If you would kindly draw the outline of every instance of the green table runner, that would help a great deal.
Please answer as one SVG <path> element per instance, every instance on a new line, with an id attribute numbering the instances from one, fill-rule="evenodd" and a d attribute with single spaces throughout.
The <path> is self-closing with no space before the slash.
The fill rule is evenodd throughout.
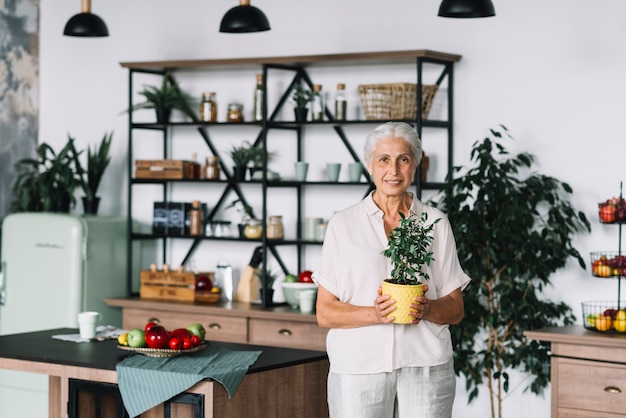
<path id="1" fill-rule="evenodd" d="M 212 379 L 222 384 L 231 398 L 251 365 L 255 363 L 262 351 L 235 351 L 223 348 L 209 348 L 198 352 L 171 358 L 155 358 L 137 354 L 128 357 L 116 365 L 118 384 L 124 405 L 130 416 L 135 417 L 148 410 L 187 390 L 203 379 Z"/>

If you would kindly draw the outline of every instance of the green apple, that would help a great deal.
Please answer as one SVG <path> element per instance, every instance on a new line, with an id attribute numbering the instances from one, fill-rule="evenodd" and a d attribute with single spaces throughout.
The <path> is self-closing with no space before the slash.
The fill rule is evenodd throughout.
<path id="1" fill-rule="evenodd" d="M 187 330 L 193 335 L 199 336 L 198 337 L 202 340 L 200 341 L 204 341 L 206 332 L 205 329 L 202 324 L 198 323 L 195 323 L 187 327 Z"/>
<path id="2" fill-rule="evenodd" d="M 285 282 L 296 282 L 298 281 L 298 277 L 292 274 L 287 274 L 284 279 Z"/>
<path id="3" fill-rule="evenodd" d="M 127 339 L 128 346 L 134 348 L 138 348 L 145 347 L 146 344 L 145 339 L 145 333 L 143 329 L 136 328 L 129 331 Z"/>

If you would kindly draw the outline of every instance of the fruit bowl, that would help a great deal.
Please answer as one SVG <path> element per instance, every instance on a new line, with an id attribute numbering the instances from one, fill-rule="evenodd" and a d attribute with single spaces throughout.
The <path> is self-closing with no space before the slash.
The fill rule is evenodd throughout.
<path id="1" fill-rule="evenodd" d="M 199 303 L 216 303 L 220 301 L 221 297 L 221 292 L 206 291 L 202 291 L 196 290 L 195 293 L 195 301 Z"/>
<path id="2" fill-rule="evenodd" d="M 590 259 L 592 267 L 592 276 L 604 278 L 621 276 L 626 277 L 626 255 L 622 255 L 617 252 L 610 252 L 607 251 L 603 252 L 594 252 L 590 253 Z"/>
<path id="3" fill-rule="evenodd" d="M 206 349 L 209 345 L 207 341 L 203 341 L 199 346 L 184 350 L 162 349 L 149 348 L 147 347 L 135 348 L 127 346 L 121 345 L 116 346 L 122 350 L 129 351 L 144 355 L 150 357 L 167 358 L 179 356 L 185 354 L 189 354 L 197 352 Z"/>
<path id="4" fill-rule="evenodd" d="M 282 288 L 285 299 L 290 306 L 294 309 L 298 309 L 299 305 L 298 292 L 301 290 L 317 290 L 317 286 L 315 283 L 297 282 L 282 282 Z"/>
<path id="5" fill-rule="evenodd" d="M 606 333 L 626 333 L 626 311 L 624 306 L 618 309 L 618 301 L 589 301 L 582 303 L 583 324 L 586 329 Z"/>

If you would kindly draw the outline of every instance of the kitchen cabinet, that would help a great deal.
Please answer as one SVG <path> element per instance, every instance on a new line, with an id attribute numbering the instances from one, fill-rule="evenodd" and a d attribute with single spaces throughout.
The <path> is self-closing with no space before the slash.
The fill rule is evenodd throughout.
<path id="1" fill-rule="evenodd" d="M 322 73 L 337 72 L 341 78 L 351 77 L 350 71 L 361 72 L 371 70 L 369 77 L 385 78 L 392 67 L 404 68 L 417 86 L 416 118 L 405 121 L 414 125 L 426 148 L 430 146 L 425 129 L 443 132 L 443 155 L 438 155 L 440 166 L 445 166 L 445 174 L 452 173 L 453 141 L 454 64 L 462 57 L 454 54 L 425 50 L 411 50 L 323 55 L 139 62 L 122 62 L 121 66 L 129 70 L 129 109 L 133 109 L 136 78 L 148 74 L 169 75 L 175 83 L 178 77 L 198 77 L 198 73 L 210 76 L 219 73 L 246 71 L 263 74 L 265 102 L 261 121 L 243 122 L 202 122 L 198 118 L 188 121 L 160 124 L 152 122 L 137 122 L 133 111 L 129 112 L 129 141 L 128 164 L 129 179 L 128 202 L 129 241 L 161 241 L 161 264 L 184 265 L 203 242 L 213 241 L 212 249 L 220 251 L 220 241 L 238 241 L 238 237 L 192 236 L 177 237 L 141 232 L 131 229 L 133 209 L 136 202 L 134 191 L 136 187 L 155 186 L 160 188 L 163 201 L 170 201 L 174 187 L 183 184 L 202 188 L 213 187 L 222 188 L 223 192 L 208 211 L 204 222 L 214 221 L 216 214 L 227 204 L 227 196 L 233 193 L 244 202 L 248 202 L 244 187 L 257 186 L 260 190 L 261 213 L 256 214 L 262 224 L 264 232 L 268 216 L 268 203 L 270 190 L 291 189 L 296 196 L 289 213 L 296 213 L 296 233 L 279 240 L 268 239 L 264 233 L 257 241 L 263 248 L 263 265 L 267 266 L 268 257 L 273 257 L 284 272 L 303 270 L 303 249 L 321 242 L 303 239 L 305 195 L 309 187 L 359 187 L 367 194 L 373 186 L 369 178 L 364 182 L 345 182 L 278 180 L 268 178 L 268 160 L 264 158 L 262 169 L 263 177 L 258 180 L 236 180 L 232 169 L 227 166 L 218 145 L 221 129 L 239 130 L 257 128 L 258 132 L 254 145 L 264 148 L 265 156 L 274 144 L 274 134 L 279 132 L 293 135 L 295 144 L 291 163 L 302 160 L 307 141 L 306 130 L 324 130 L 338 139 L 347 152 L 351 161 L 360 161 L 360 153 L 356 153 L 347 132 L 349 127 L 360 125 L 373 127 L 385 121 L 367 120 L 359 115 L 352 119 L 336 121 L 327 102 L 324 121 L 294 122 L 289 103 L 293 86 L 302 82 L 312 89 L 317 70 Z M 171 159 L 174 132 L 191 128 L 196 130 L 212 154 L 220 157 L 220 167 L 225 180 L 192 180 L 138 179 L 133 176 L 136 148 L 145 151 L 145 141 L 140 145 L 136 136 L 137 131 L 157 132 L 160 136 L 158 158 Z M 434 84 L 440 86 L 439 94 L 443 99 L 442 118 L 422 119 L 422 86 L 427 72 Z M 182 260 L 173 260 L 167 249 L 169 240 L 191 241 Z M 416 175 L 415 192 L 420 197 L 423 190 L 438 190 L 444 185 L 443 181 L 422 182 L 421 176 Z M 132 269 L 128 267 L 128 296 L 137 294 L 133 284 Z M 286 262 L 281 255 L 281 248 L 295 248 L 295 255 Z M 274 100 L 270 102 L 268 86 L 280 86 Z M 129 266 L 136 250 L 129 244 L 128 249 Z M 263 301 L 264 308 L 270 307 L 268 301 Z M 224 110 L 226 102 L 219 105 Z"/>
<path id="2" fill-rule="evenodd" d="M 147 322 L 155 321 L 161 323 L 168 329 L 188 326 L 193 323 L 201 323 L 206 328 L 206 340 L 264 345 L 279 347 L 325 351 L 327 329 L 320 328 L 317 324 L 315 315 L 302 313 L 287 306 L 278 306 L 269 308 L 245 303 L 232 302 L 207 305 L 150 300 L 138 298 L 128 299 L 105 299 L 107 306 L 122 307 L 123 329 L 143 328 Z"/>
<path id="3" fill-rule="evenodd" d="M 551 418 L 609 418 L 626 417 L 626 334 L 607 334 L 589 331 L 579 324 L 532 331 L 528 331 L 524 334 L 530 339 L 551 343 Z"/>

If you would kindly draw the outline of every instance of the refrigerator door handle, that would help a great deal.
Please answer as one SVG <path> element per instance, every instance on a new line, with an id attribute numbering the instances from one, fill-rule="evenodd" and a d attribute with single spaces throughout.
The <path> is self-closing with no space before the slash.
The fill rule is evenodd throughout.
<path id="1" fill-rule="evenodd" d="M 1 267 L 0 270 L 0 306 L 2 306 L 6 304 L 6 290 L 4 274 L 6 270 L 6 262 L 3 262 Z"/>

